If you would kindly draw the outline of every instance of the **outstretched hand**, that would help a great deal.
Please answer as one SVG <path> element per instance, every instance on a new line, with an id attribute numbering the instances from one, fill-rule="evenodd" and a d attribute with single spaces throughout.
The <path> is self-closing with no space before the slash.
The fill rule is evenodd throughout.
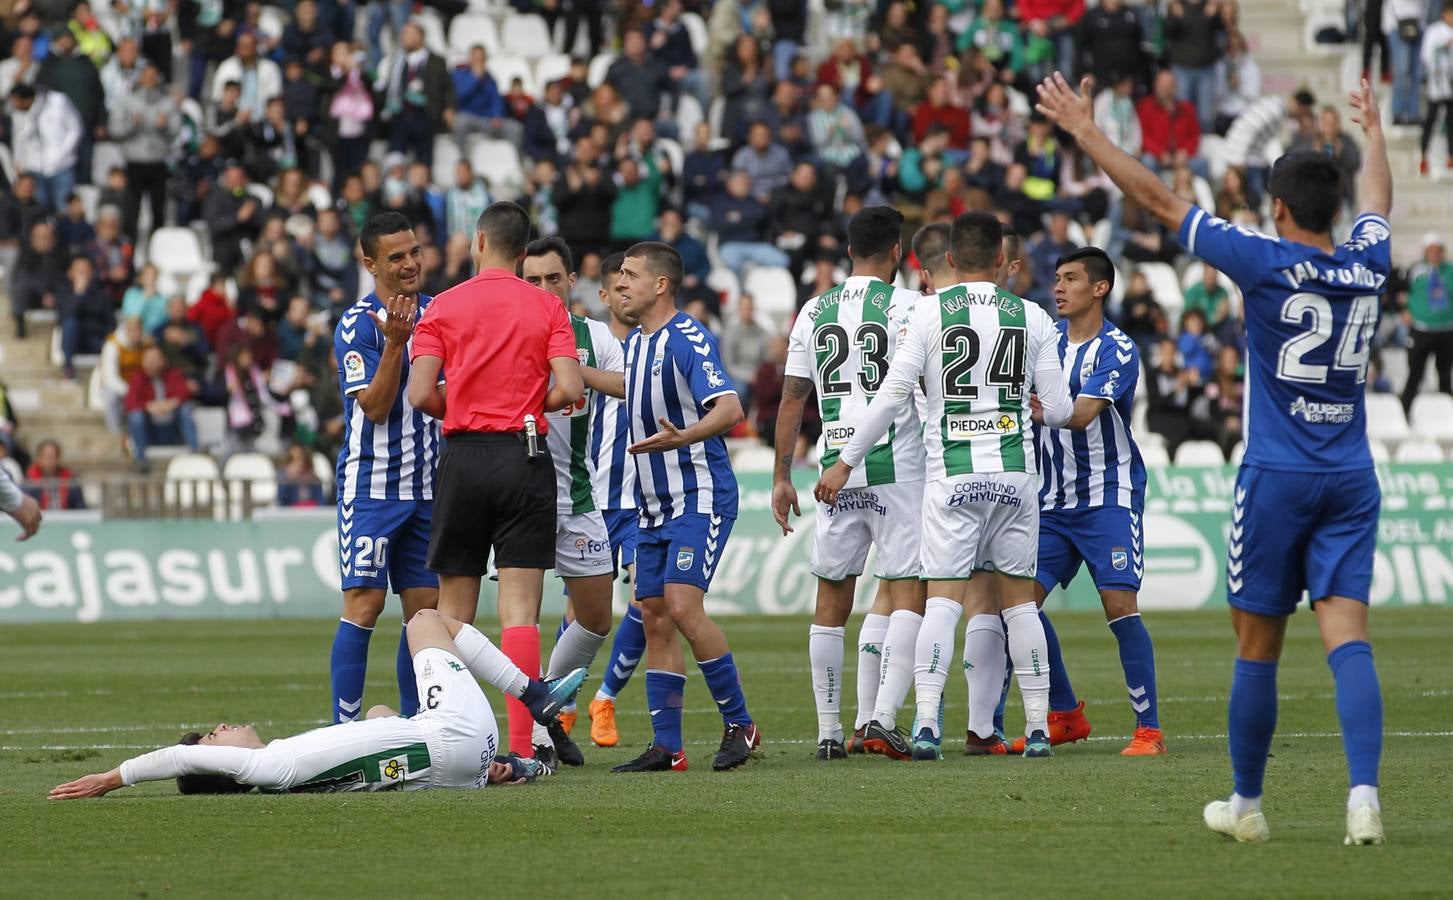
<path id="1" fill-rule="evenodd" d="M 1092 92 L 1093 78 L 1086 76 L 1080 80 L 1080 92 L 1076 93 L 1063 74 L 1057 71 L 1040 83 L 1037 88 L 1038 98 L 1035 108 L 1060 128 L 1077 137 L 1086 129 L 1094 127 Z"/>
<path id="2" fill-rule="evenodd" d="M 1360 87 L 1351 93 L 1349 99 L 1354 111 L 1350 118 L 1363 129 L 1364 133 L 1369 134 L 1382 128 L 1380 111 L 1375 93 L 1366 78 L 1360 82 Z"/>
<path id="3" fill-rule="evenodd" d="M 99 797 L 123 786 L 119 770 L 112 770 L 111 772 L 91 774 L 67 783 L 56 786 L 48 794 L 49 800 L 66 800 Z"/>
<path id="4" fill-rule="evenodd" d="M 657 420 L 662 429 L 627 448 L 628 452 L 633 455 L 638 455 L 673 450 L 686 445 L 692 442 L 685 432 L 678 428 L 668 418 L 662 417 Z"/>
<path id="5" fill-rule="evenodd" d="M 404 295 L 397 295 L 384 302 L 384 310 L 374 312 L 383 330 L 385 339 L 389 343 L 406 344 L 413 334 L 418 310 L 418 302 Z"/>
<path id="6" fill-rule="evenodd" d="M 774 520 L 782 530 L 784 536 L 791 534 L 794 530 L 789 523 L 789 511 L 794 516 L 801 517 L 797 488 L 789 481 L 775 481 L 772 492 L 771 503 Z"/>

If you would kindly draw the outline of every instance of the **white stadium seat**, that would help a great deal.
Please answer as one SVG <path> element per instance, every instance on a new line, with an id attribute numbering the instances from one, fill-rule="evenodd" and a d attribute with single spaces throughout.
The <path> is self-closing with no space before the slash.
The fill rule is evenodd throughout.
<path id="1" fill-rule="evenodd" d="M 1238 466 L 1242 463 L 1245 453 L 1245 445 L 1244 441 L 1238 441 L 1233 448 L 1229 460 L 1230 464 L 1234 466 Z"/>
<path id="2" fill-rule="evenodd" d="M 568 77 L 572 59 L 567 54 L 552 53 L 542 57 L 536 61 L 534 70 L 536 87 L 541 95 L 544 91 L 548 83 Z"/>
<path id="3" fill-rule="evenodd" d="M 750 269 L 746 274 L 743 292 L 751 294 L 754 298 L 757 311 L 774 320 L 784 320 L 795 311 L 797 303 L 796 284 L 789 271 L 781 267 L 759 266 Z"/>
<path id="4" fill-rule="evenodd" d="M 461 156 L 458 144 L 451 135 L 446 134 L 436 136 L 434 142 L 434 153 L 431 171 L 431 177 L 435 185 L 451 188 L 455 185 L 455 168 Z"/>
<path id="5" fill-rule="evenodd" d="M 1136 269 L 1146 277 L 1151 293 L 1164 311 L 1170 326 L 1178 332 L 1180 316 L 1185 304 L 1179 278 L 1173 267 L 1165 263 L 1140 263 Z"/>
<path id="6" fill-rule="evenodd" d="M 1406 441 L 1399 445 L 1394 456 L 1394 461 L 1398 463 L 1440 463 L 1445 461 L 1446 457 L 1441 447 L 1435 442 L 1415 439 Z"/>
<path id="7" fill-rule="evenodd" d="M 229 432 L 225 408 L 199 406 L 194 408 L 193 419 L 199 446 L 207 450 L 220 451 L 229 441 Z"/>
<path id="8" fill-rule="evenodd" d="M 425 8 L 413 15 L 411 21 L 418 25 L 423 32 L 426 47 L 432 52 L 447 59 L 449 51 L 449 46 L 445 33 L 443 23 L 438 13 L 434 9 Z"/>
<path id="9" fill-rule="evenodd" d="M 514 79 L 519 78 L 526 93 L 536 97 L 534 68 L 528 59 L 510 52 L 490 56 L 487 63 L 487 70 L 494 77 L 501 95 L 508 92 Z"/>
<path id="10" fill-rule="evenodd" d="M 173 457 L 168 461 L 165 473 L 164 500 L 168 505 L 176 504 L 189 509 L 199 503 L 214 503 L 224 497 L 220 477 L 221 473 L 215 458 L 208 454 L 186 452 Z"/>
<path id="11" fill-rule="evenodd" d="M 1409 412 L 1408 421 L 1414 435 L 1421 438 L 1445 444 L 1453 443 L 1453 396 L 1440 393 L 1423 393 L 1416 396 Z"/>
<path id="12" fill-rule="evenodd" d="M 1193 440 L 1182 443 L 1176 450 L 1174 461 L 1176 466 L 1197 467 L 1218 467 L 1226 464 L 1226 459 L 1219 445 L 1211 441 Z"/>
<path id="13" fill-rule="evenodd" d="M 768 473 L 772 472 L 775 461 L 775 455 L 772 449 L 763 445 L 754 443 L 736 450 L 732 455 L 732 462 L 735 472 Z"/>
<path id="14" fill-rule="evenodd" d="M 489 55 L 498 52 L 499 40 L 494 20 L 490 15 L 484 13 L 468 12 L 456 16 L 450 23 L 447 40 L 450 57 L 462 62 L 466 59 L 471 48 L 476 45 L 482 45 Z"/>
<path id="15" fill-rule="evenodd" d="M 734 306 L 742 290 L 741 285 L 735 273 L 729 269 L 718 267 L 711 270 L 706 279 L 706 286 L 722 296 L 722 308 L 730 308 Z"/>
<path id="16" fill-rule="evenodd" d="M 1366 400 L 1367 433 L 1369 437 L 1390 444 L 1397 444 L 1409 438 L 1408 423 L 1401 402 L 1397 396 L 1389 394 L 1368 394 Z"/>
<path id="17" fill-rule="evenodd" d="M 1376 464 L 1383 464 L 1391 461 L 1391 455 L 1386 445 L 1380 441 L 1369 439 L 1369 447 L 1373 459 Z"/>
<path id="18" fill-rule="evenodd" d="M 1140 444 L 1141 455 L 1144 465 L 1151 468 L 1162 468 L 1170 465 L 1171 461 L 1164 443 Z"/>
<path id="19" fill-rule="evenodd" d="M 186 227 L 163 227 L 153 231 L 148 243 L 147 257 L 149 262 L 157 267 L 159 272 L 179 277 L 185 277 L 197 272 L 210 272 L 214 267 L 204 257 L 200 240 L 195 232 Z"/>
<path id="20" fill-rule="evenodd" d="M 513 53 L 532 59 L 536 59 L 555 52 L 553 41 L 543 18 L 533 14 L 523 14 L 506 17 L 500 34 L 501 46 Z"/>
<path id="21" fill-rule="evenodd" d="M 605 81 L 608 70 L 616 57 L 614 53 L 602 52 L 591 59 L 588 67 L 587 80 L 587 85 L 593 90 Z"/>
<path id="22" fill-rule="evenodd" d="M 470 160 L 476 174 L 484 178 L 488 184 L 490 191 L 495 197 L 508 199 L 517 196 L 524 186 L 524 175 L 518 149 L 513 143 L 501 140 L 482 140 L 470 150 Z"/>
<path id="23" fill-rule="evenodd" d="M 692 12 L 683 12 L 680 18 L 681 23 L 688 33 L 693 50 L 699 59 L 704 56 L 709 42 L 709 31 L 706 23 L 698 13 Z"/>
<path id="24" fill-rule="evenodd" d="M 680 140 L 688 145 L 694 145 L 695 130 L 705 117 L 699 101 L 693 96 L 684 92 L 679 98 L 676 110 L 676 119 Z"/>
<path id="25" fill-rule="evenodd" d="M 277 473 L 272 459 L 263 453 L 245 452 L 235 454 L 228 458 L 222 470 L 223 477 L 234 490 L 234 510 L 240 509 L 241 481 L 251 481 L 251 498 L 254 507 L 271 505 L 276 501 L 277 485 Z"/>
<path id="26" fill-rule="evenodd" d="M 109 141 L 96 142 L 93 148 L 92 163 L 92 180 L 94 184 L 105 185 L 110 169 L 114 167 L 125 168 L 126 164 L 125 154 L 117 143 Z"/>

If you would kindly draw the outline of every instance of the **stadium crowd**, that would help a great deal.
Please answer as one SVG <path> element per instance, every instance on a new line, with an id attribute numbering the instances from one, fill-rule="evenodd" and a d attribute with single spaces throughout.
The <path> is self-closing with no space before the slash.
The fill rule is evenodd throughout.
<path id="1" fill-rule="evenodd" d="M 652 237 L 673 244 L 685 259 L 684 307 L 716 335 L 749 414 L 738 436 L 772 436 L 791 316 L 800 304 L 843 278 L 846 220 L 865 204 L 888 203 L 904 211 L 909 229 L 974 209 L 995 209 L 1022 237 L 1018 292 L 1053 314 L 1054 261 L 1074 246 L 1095 242 L 1123 267 L 1124 290 L 1108 313 L 1145 351 L 1149 425 L 1173 451 L 1184 440 L 1213 440 L 1229 458 L 1240 439 L 1244 331 L 1234 287 L 1187 256 L 1173 236 L 1130 202 L 1030 105 L 1031 84 L 1055 68 L 1095 78 L 1097 121 L 1184 196 L 1239 224 L 1266 230 L 1266 166 L 1252 139 L 1270 134 L 1290 148 L 1320 148 L 1351 175 L 1361 157 L 1337 110 L 1302 91 L 1291 97 L 1266 96 L 1234 1 L 944 0 L 918 3 L 839 0 L 814 13 L 806 0 L 768 0 L 464 3 L 459 0 L 298 0 L 275 7 L 239 0 L 0 0 L 0 144 L 0 257 L 16 333 L 25 336 L 28 310 L 55 310 L 65 378 L 77 377 L 77 359 L 95 354 L 100 404 L 123 449 L 144 469 L 149 445 L 198 443 L 197 408 L 224 409 L 228 448 L 250 449 L 266 431 L 288 442 L 283 502 L 322 502 L 310 452 L 335 455 L 344 423 L 331 337 L 339 315 L 367 288 L 355 235 L 374 212 L 400 210 L 424 242 L 426 293 L 433 294 L 470 277 L 469 234 L 492 199 L 519 199 L 539 234 L 563 236 L 580 264 L 575 311 L 598 317 L 602 255 Z M 1438 110 L 1453 134 L 1453 8 L 1439 0 L 1367 2 L 1368 48 L 1384 43 L 1398 88 L 1392 110 L 1399 123 L 1425 119 L 1424 152 Z M 1452 270 L 1438 235 L 1424 237 L 1424 257 L 1386 293 L 1378 346 L 1411 346 L 1407 387 L 1369 377 L 1369 391 L 1401 390 L 1407 407 L 1430 360 L 1446 393 L 1453 364 Z M 60 446 L 26 433 L 0 392 L 0 448 L 36 478 L 66 479 Z M 41 493 L 52 507 L 82 502 L 63 486 Z"/>

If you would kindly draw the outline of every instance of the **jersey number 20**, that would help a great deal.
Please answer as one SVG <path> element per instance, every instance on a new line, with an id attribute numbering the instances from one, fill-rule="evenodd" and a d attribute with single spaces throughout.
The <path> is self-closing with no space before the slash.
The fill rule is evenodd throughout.
<path id="1" fill-rule="evenodd" d="M 1281 310 L 1281 322 L 1292 325 L 1310 324 L 1308 329 L 1283 343 L 1278 360 L 1278 378 L 1285 381 L 1314 384 L 1325 384 L 1329 374 L 1328 365 L 1304 362 L 1304 357 L 1332 339 L 1334 320 L 1331 303 L 1326 297 L 1311 293 L 1296 293 L 1287 298 Z M 1353 300 L 1334 360 L 1335 370 L 1355 372 L 1357 384 L 1364 383 L 1368 369 L 1372 334 L 1376 326 L 1378 303 L 1377 296 L 1359 296 Z"/>

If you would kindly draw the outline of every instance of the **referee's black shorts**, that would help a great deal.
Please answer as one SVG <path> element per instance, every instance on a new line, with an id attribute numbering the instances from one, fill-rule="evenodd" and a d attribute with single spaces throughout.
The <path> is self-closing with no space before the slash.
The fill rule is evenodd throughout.
<path id="1" fill-rule="evenodd" d="M 427 564 L 429 569 L 441 575 L 485 576 L 491 548 L 498 568 L 526 568 L 549 569 L 555 565 L 556 491 L 554 467 L 543 435 L 538 439 L 543 455 L 530 460 L 520 433 L 466 433 L 448 435 L 438 466 L 434 488 L 434 506 Z"/>

